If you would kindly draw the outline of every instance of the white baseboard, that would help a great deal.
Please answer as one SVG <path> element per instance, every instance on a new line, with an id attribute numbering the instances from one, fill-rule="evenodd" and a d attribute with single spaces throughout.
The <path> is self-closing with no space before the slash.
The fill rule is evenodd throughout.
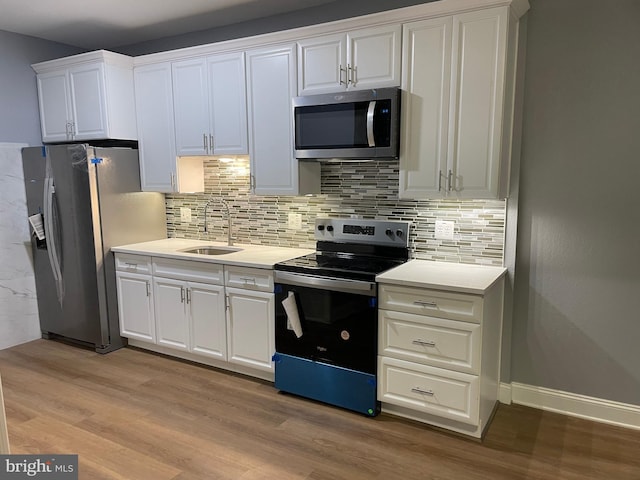
<path id="1" fill-rule="evenodd" d="M 500 383 L 499 388 L 499 395 L 498 399 L 500 403 L 510 405 L 512 402 L 512 389 L 511 384 L 504 383 Z"/>
<path id="2" fill-rule="evenodd" d="M 500 383 L 499 402 L 508 404 L 513 403 L 599 422 L 633 429 L 640 430 L 640 405 L 628 404 L 541 387 L 527 385 L 514 382 L 510 384 Z"/>

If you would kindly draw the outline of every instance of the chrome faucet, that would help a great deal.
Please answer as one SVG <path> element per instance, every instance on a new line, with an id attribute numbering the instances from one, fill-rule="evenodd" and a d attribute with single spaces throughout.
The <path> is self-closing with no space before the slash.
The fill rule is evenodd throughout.
<path id="1" fill-rule="evenodd" d="M 213 203 L 217 201 L 221 203 L 224 207 L 226 211 L 227 218 L 228 224 L 228 246 L 233 246 L 232 227 L 232 219 L 230 213 L 230 209 L 229 205 L 225 200 L 221 198 L 211 199 L 206 203 L 204 211 L 204 232 L 208 234 L 208 220 L 207 222 L 208 214 L 208 207 Z"/>

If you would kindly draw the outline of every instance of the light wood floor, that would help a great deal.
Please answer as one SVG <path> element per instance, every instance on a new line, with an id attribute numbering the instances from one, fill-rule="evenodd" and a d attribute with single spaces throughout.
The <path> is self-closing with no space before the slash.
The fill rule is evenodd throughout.
<path id="1" fill-rule="evenodd" d="M 129 348 L 105 355 L 52 341 L 41 340 L 0 351 L 0 362 L 12 453 L 79 453 L 80 479 L 175 480 L 210 479 L 313 479 L 317 480 L 360 479 L 505 480 L 532 479 L 605 480 L 640 479 L 640 433 L 524 407 L 501 405 L 483 443 L 479 443 L 384 414 L 373 419 L 275 391 L 271 384 Z"/>

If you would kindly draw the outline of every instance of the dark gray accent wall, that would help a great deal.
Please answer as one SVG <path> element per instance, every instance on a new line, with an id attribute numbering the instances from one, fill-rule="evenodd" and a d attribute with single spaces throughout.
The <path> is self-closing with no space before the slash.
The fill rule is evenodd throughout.
<path id="1" fill-rule="evenodd" d="M 429 3 L 434 0 L 338 0 L 331 3 L 304 9 L 289 13 L 236 24 L 187 34 L 179 35 L 117 48 L 112 50 L 125 54 L 135 56 L 240 38 L 301 27 L 385 11 L 418 4 Z"/>
<path id="2" fill-rule="evenodd" d="M 530 0 L 524 108 L 523 140 L 512 353 L 512 381 L 606 399 L 640 405 L 640 215 L 640 3 L 636 0 Z"/>
<path id="3" fill-rule="evenodd" d="M 0 142 L 23 143 L 34 145 L 42 144 L 40 127 L 35 73 L 30 65 L 39 62 L 75 54 L 83 51 L 78 48 L 0 30 Z"/>

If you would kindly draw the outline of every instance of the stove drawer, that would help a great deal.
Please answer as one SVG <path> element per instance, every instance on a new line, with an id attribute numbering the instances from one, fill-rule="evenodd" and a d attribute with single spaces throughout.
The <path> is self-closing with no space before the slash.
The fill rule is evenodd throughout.
<path id="1" fill-rule="evenodd" d="M 385 357 L 379 357 L 378 364 L 378 399 L 383 402 L 404 407 L 471 425 L 479 425 L 479 380 L 477 376 L 437 368 Z"/>
<path id="2" fill-rule="evenodd" d="M 405 360 L 444 368 L 448 368 L 467 373 L 478 374 L 480 370 L 481 348 L 481 325 L 393 311 L 379 310 L 378 354 Z"/>
<path id="3" fill-rule="evenodd" d="M 380 284 L 379 289 L 379 308 L 383 309 L 431 316 L 475 323 L 482 323 L 483 301 L 482 296 L 403 286 Z"/>

